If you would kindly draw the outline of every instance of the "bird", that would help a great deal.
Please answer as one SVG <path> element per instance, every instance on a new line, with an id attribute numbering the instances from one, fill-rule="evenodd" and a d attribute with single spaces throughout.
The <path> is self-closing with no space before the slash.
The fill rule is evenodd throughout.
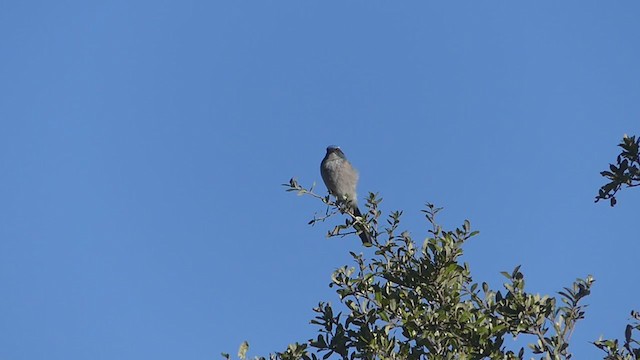
<path id="1" fill-rule="evenodd" d="M 363 216 L 357 205 L 357 197 L 356 188 L 359 177 L 357 170 L 350 163 L 339 146 L 332 145 L 327 147 L 326 154 L 321 163 L 320 169 L 322 178 L 328 190 L 337 200 L 337 202 L 345 205 L 347 209 L 351 210 L 355 217 L 363 217 Z M 372 239 L 370 234 L 363 224 L 356 222 L 354 226 L 364 246 L 368 247 L 372 246 Z"/>

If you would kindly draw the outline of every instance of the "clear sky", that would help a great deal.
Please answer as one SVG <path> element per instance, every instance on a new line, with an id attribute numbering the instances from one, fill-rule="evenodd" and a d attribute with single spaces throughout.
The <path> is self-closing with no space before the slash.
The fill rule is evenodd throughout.
<path id="1" fill-rule="evenodd" d="M 589 343 L 601 336 L 622 338 L 629 311 L 638 308 L 638 217 L 640 190 L 622 191 L 617 207 L 592 202 L 603 181 L 599 174 L 618 153 L 616 146 L 624 133 L 640 134 L 640 2 L 634 1 L 472 1 L 452 2 L 408 1 L 81 1 L 57 1 L 3 1 L 0 10 L 0 359 L 215 359 L 221 351 L 235 353 L 243 339 L 252 343 L 250 355 L 263 355 L 314 336 L 316 328 L 308 323 L 319 301 L 339 302 L 329 283 L 333 269 L 351 263 L 348 251 L 365 251 L 357 238 L 325 239 L 329 224 L 308 227 L 307 221 L 325 209 L 319 202 L 285 193 L 280 184 L 293 177 L 324 192 L 318 168 L 327 145 L 338 144 L 361 173 L 360 197 L 371 191 L 382 194 L 384 212 L 405 209 L 403 225 L 420 243 L 428 230 L 420 210 L 427 201 L 446 208 L 439 220 L 451 228 L 468 218 L 479 233 L 464 249 L 475 279 L 500 289 L 503 279 L 499 272 L 522 264 L 529 292 L 552 293 L 591 273 L 596 279 L 585 320 L 579 324 L 571 345 L 577 359 L 596 359 L 601 353 Z"/>

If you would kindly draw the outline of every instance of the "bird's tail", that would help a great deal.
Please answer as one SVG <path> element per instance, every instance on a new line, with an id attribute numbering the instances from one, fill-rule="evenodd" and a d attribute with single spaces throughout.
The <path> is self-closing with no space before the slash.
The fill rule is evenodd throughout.
<path id="1" fill-rule="evenodd" d="M 366 228 L 360 223 L 354 221 L 353 225 L 355 230 L 357 231 L 360 238 L 364 246 L 369 247 L 373 246 L 372 245 L 372 238 L 370 234 Z M 353 210 L 355 216 L 358 217 L 362 218 L 363 216 L 358 207 L 354 205 Z"/>

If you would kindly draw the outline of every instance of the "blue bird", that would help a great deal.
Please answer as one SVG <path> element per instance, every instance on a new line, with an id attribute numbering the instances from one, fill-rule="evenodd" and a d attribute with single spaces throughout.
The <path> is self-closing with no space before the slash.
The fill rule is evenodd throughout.
<path id="1" fill-rule="evenodd" d="M 338 203 L 342 203 L 351 211 L 354 216 L 362 218 L 362 214 L 357 205 L 357 197 L 356 188 L 359 176 L 356 170 L 347 159 L 341 149 L 337 146 L 329 146 L 326 150 L 326 154 L 321 163 L 321 176 L 330 194 L 336 197 Z M 356 230 L 364 245 L 368 247 L 372 245 L 372 241 L 371 236 L 364 226 L 356 222 L 353 227 Z"/>

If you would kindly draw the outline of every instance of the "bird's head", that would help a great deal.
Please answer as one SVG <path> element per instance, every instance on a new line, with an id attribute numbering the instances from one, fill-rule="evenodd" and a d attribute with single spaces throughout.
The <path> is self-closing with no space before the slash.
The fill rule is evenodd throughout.
<path id="1" fill-rule="evenodd" d="M 326 152 L 327 150 L 327 155 L 334 154 L 342 158 L 346 158 L 339 146 L 333 145 L 331 145 L 327 147 Z"/>

